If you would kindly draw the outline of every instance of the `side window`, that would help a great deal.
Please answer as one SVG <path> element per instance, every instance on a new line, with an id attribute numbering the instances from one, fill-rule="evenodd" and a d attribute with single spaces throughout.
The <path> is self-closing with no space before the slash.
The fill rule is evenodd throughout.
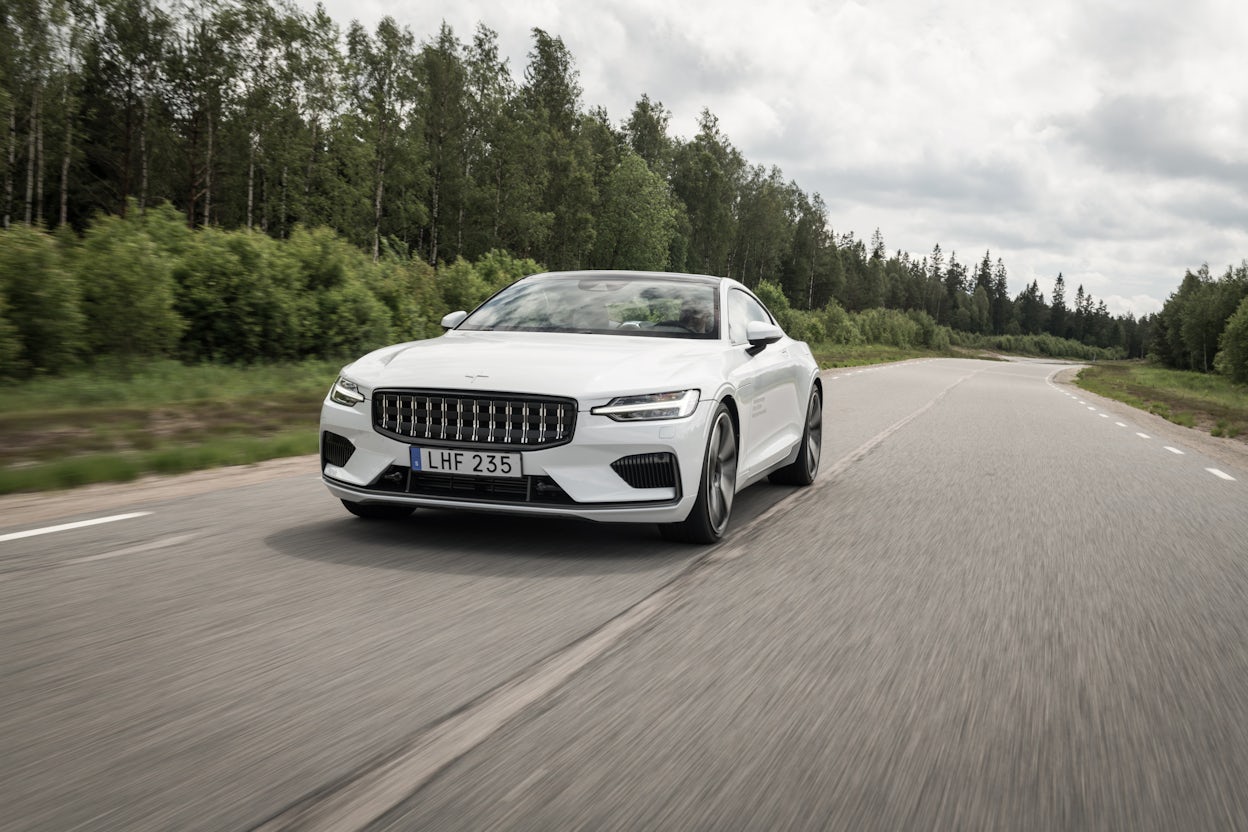
<path id="1" fill-rule="evenodd" d="M 729 332 L 731 341 L 736 344 L 747 342 L 746 331 L 748 323 L 752 321 L 758 321 L 766 323 L 772 323 L 773 319 L 764 307 L 755 298 L 737 288 L 729 292 L 728 305 Z"/>

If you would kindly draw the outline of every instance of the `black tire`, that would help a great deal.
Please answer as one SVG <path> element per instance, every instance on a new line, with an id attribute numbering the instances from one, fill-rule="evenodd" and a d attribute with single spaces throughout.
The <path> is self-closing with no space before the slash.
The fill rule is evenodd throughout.
<path id="1" fill-rule="evenodd" d="M 729 523 L 736 488 L 737 460 L 737 437 L 728 406 L 720 403 L 712 420 L 703 461 L 697 499 L 687 518 L 682 522 L 660 525 L 659 529 L 665 539 L 681 542 L 704 544 L 717 543 L 723 536 Z"/>
<path id="2" fill-rule="evenodd" d="M 772 483 L 805 486 L 810 485 L 817 476 L 821 455 L 822 421 L 822 400 L 820 390 L 816 385 L 812 387 L 800 449 L 797 457 L 794 462 L 771 473 L 768 478 Z"/>
<path id="3" fill-rule="evenodd" d="M 358 503 L 342 500 L 343 505 L 349 513 L 361 518 L 371 520 L 400 520 L 409 516 L 414 509 L 410 507 L 400 505 L 376 503 Z"/>

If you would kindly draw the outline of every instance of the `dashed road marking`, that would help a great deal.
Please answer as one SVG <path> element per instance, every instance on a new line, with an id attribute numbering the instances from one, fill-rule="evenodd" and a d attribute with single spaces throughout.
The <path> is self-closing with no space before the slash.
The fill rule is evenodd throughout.
<path id="1" fill-rule="evenodd" d="M 1137 432 L 1136 435 L 1141 438 L 1144 439 L 1148 439 L 1152 438 L 1150 436 L 1146 434 L 1141 432 Z"/>
<path id="2" fill-rule="evenodd" d="M 1119 422 L 1114 423 L 1119 427 L 1124 428 L 1128 427 L 1125 423 Z"/>
<path id="3" fill-rule="evenodd" d="M 1088 406 L 1087 409 L 1090 411 L 1095 411 L 1096 408 L 1092 406 Z"/>
<path id="4" fill-rule="evenodd" d="M 1166 450 L 1178 455 L 1184 455 L 1184 451 L 1181 450 L 1172 446 L 1164 446 Z"/>
<path id="5" fill-rule="evenodd" d="M 63 531 L 87 527 L 151 515 L 151 512 L 136 512 L 80 521 L 0 535 L 0 542 L 4 542 Z"/>
<path id="6" fill-rule="evenodd" d="M 1099 415 L 1102 418 L 1107 418 L 1108 420 L 1109 416 L 1107 414 L 1101 413 L 1097 415 Z"/>
<path id="7" fill-rule="evenodd" d="M 1222 479 L 1230 481 L 1236 481 L 1236 478 L 1216 468 L 1206 468 L 1205 470 L 1214 475 Z"/>

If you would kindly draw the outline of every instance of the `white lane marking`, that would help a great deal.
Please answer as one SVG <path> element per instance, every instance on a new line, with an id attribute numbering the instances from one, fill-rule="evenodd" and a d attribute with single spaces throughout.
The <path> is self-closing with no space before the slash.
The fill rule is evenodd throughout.
<path id="1" fill-rule="evenodd" d="M 1087 409 L 1090 411 L 1095 411 L 1096 408 L 1092 406 L 1088 406 Z"/>
<path id="2" fill-rule="evenodd" d="M 1128 426 L 1124 423 L 1120 422 L 1115 422 L 1115 424 L 1119 427 L 1125 428 Z"/>
<path id="3" fill-rule="evenodd" d="M 151 515 L 151 512 L 136 512 L 87 520 L 0 535 L 0 542 L 4 542 L 52 533 L 114 522 Z"/>
<path id="4" fill-rule="evenodd" d="M 1078 403 L 1081 404 L 1086 404 L 1086 402 L 1082 400 L 1078 400 Z"/>
<path id="5" fill-rule="evenodd" d="M 1109 416 L 1107 414 L 1101 413 L 1097 415 L 1099 415 L 1102 418 L 1107 418 L 1108 420 Z"/>
<path id="6" fill-rule="evenodd" d="M 1183 451 L 1177 448 L 1170 446 L 1164 446 L 1166 450 L 1178 455 L 1184 455 Z"/>
<path id="7" fill-rule="evenodd" d="M 1141 438 L 1144 439 L 1148 439 L 1152 438 L 1150 436 L 1146 434 L 1141 432 L 1137 432 L 1136 435 Z"/>
<path id="8" fill-rule="evenodd" d="M 195 534 L 183 534 L 160 539 L 146 543 L 104 553 L 67 560 L 65 564 L 76 564 L 97 561 L 146 552 L 182 544 L 194 538 Z"/>
<path id="9" fill-rule="evenodd" d="M 1206 468 L 1205 470 L 1214 475 L 1222 479 L 1230 481 L 1236 481 L 1236 478 L 1216 468 Z"/>

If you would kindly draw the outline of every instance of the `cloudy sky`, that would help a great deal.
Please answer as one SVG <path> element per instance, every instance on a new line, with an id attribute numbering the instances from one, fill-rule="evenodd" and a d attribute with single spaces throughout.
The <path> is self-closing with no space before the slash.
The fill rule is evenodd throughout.
<path id="1" fill-rule="evenodd" d="M 447 4 L 401 0 L 324 0 L 328 13 L 344 28 L 354 18 L 371 27 L 386 14 L 412 29 L 419 40 L 431 39 L 444 19 L 467 42 L 479 21 L 495 30 L 515 76 L 522 77 L 534 26 L 561 37 L 577 62 L 586 107 L 602 105 L 618 124 L 643 92 L 672 111 L 672 135 L 690 138 L 703 107 L 716 114 L 725 133 L 752 164 L 777 165 L 806 191 L 824 196 L 835 232 L 853 231 L 866 240 L 878 226 L 889 249 L 925 255 L 936 243 L 970 265 L 990 249 L 1009 269 L 1012 294 L 1035 278 L 1048 297 L 1057 273 L 1065 273 L 1070 302 L 1079 283 L 1116 312 L 1155 312 L 1188 270 L 1207 262 L 1217 274 L 1248 256 L 1248 5 L 1240 0 L 940 0 L 792 0 L 782 3 L 736 0 L 459 0 Z"/>

